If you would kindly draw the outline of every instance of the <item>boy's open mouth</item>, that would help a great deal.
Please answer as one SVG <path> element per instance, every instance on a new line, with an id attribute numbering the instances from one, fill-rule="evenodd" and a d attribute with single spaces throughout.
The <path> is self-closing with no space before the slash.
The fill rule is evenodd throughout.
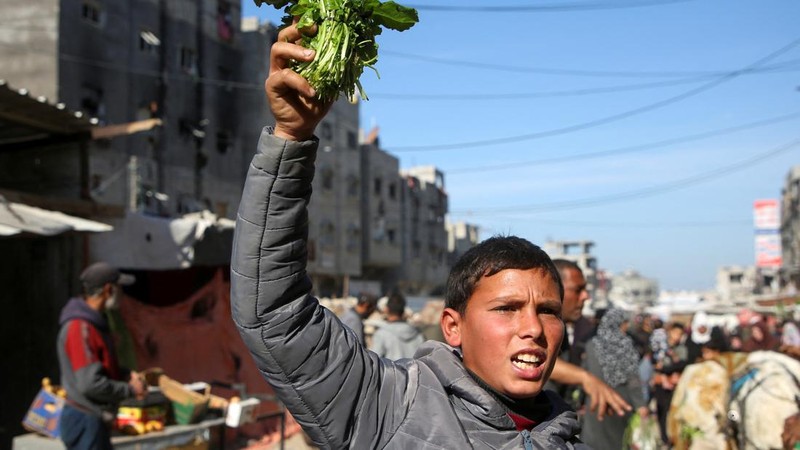
<path id="1" fill-rule="evenodd" d="M 517 367 L 523 370 L 527 370 L 532 369 L 542 364 L 545 358 L 545 355 L 539 352 L 524 352 L 513 356 L 511 362 Z"/>

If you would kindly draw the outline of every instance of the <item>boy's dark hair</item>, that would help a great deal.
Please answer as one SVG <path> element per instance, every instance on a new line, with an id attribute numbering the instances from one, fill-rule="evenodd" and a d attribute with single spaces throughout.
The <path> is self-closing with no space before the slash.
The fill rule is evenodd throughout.
<path id="1" fill-rule="evenodd" d="M 404 315 L 406 306 L 406 300 L 401 294 L 397 293 L 393 293 L 388 297 L 386 305 L 387 312 L 390 314 L 402 317 Z"/>
<path id="2" fill-rule="evenodd" d="M 541 248 L 522 238 L 514 236 L 495 236 L 480 243 L 466 252 L 457 260 L 448 277 L 445 299 L 445 307 L 453 309 L 463 315 L 466 310 L 468 300 L 482 277 L 496 274 L 503 270 L 510 269 L 526 270 L 531 269 L 544 269 L 558 286 L 560 299 L 563 300 L 564 290 L 558 270 L 550 258 Z"/>

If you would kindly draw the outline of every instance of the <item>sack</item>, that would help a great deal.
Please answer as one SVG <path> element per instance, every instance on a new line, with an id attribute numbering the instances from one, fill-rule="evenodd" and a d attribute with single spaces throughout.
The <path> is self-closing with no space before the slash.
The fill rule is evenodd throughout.
<path id="1" fill-rule="evenodd" d="M 641 417 L 637 411 L 631 418 L 626 428 L 623 443 L 624 449 L 637 450 L 655 450 L 659 449 L 661 442 L 660 430 L 657 419 L 653 414 L 646 417 Z"/>
<path id="2" fill-rule="evenodd" d="M 61 415 L 63 411 L 65 400 L 62 396 L 58 395 L 60 388 L 50 386 L 48 379 L 44 379 L 42 387 L 34 399 L 25 417 L 22 422 L 23 427 L 28 430 L 52 438 L 60 438 L 60 431 L 59 427 Z"/>

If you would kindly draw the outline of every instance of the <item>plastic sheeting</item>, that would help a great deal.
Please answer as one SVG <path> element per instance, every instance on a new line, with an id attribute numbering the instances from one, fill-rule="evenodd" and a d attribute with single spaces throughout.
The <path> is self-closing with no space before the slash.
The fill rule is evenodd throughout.
<path id="1" fill-rule="evenodd" d="M 51 236 L 71 231 L 84 232 L 107 232 L 113 230 L 112 226 L 99 222 L 68 215 L 61 212 L 47 210 L 19 203 L 8 202 L 0 195 L 0 236 L 10 236 L 20 234 L 32 234 L 44 236 Z"/>
<path id="2" fill-rule="evenodd" d="M 224 279 L 223 269 L 219 269 L 210 281 L 184 301 L 167 307 L 150 306 L 125 296 L 120 303 L 120 312 L 127 329 L 138 370 L 159 367 L 170 377 L 184 383 L 199 381 L 233 384 L 244 383 L 247 394 L 272 394 L 272 390 L 259 373 L 232 320 L 230 313 L 229 283 Z M 245 426 L 236 430 L 229 430 L 228 438 L 239 437 L 262 439 L 262 443 L 276 440 L 280 422 L 275 419 Z M 241 395 L 236 390 L 214 387 L 212 393 L 227 398 Z M 260 412 L 265 412 L 277 409 L 275 402 L 262 402 Z M 287 420 L 287 434 L 299 431 L 299 426 L 292 420 Z M 121 353 L 125 353 L 126 348 L 120 348 Z M 121 347 L 127 347 L 123 341 Z"/>
<path id="3" fill-rule="evenodd" d="M 185 215 L 178 218 L 167 218 L 129 212 L 124 218 L 111 220 L 115 232 L 99 236 L 93 236 L 91 240 L 91 257 L 95 260 L 104 260 L 118 267 L 129 269 L 158 270 L 181 269 L 199 265 L 213 266 L 229 264 L 232 247 L 232 240 L 235 223 L 228 219 L 218 217 L 207 211 Z"/>

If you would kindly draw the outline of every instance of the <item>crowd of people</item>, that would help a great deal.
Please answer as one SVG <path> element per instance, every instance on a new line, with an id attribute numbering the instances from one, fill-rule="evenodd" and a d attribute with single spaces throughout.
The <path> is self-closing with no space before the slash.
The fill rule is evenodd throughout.
<path id="1" fill-rule="evenodd" d="M 708 361 L 718 361 L 723 354 L 734 352 L 747 353 L 761 351 L 779 352 L 800 359 L 800 334 L 797 323 L 792 320 L 779 320 L 774 316 L 767 316 L 744 310 L 740 312 L 736 326 L 713 325 L 710 316 L 704 312 L 695 313 L 688 323 L 677 321 L 665 322 L 655 317 L 642 314 L 628 314 L 618 309 L 599 310 L 595 316 L 582 325 L 583 333 L 571 345 L 585 349 L 580 356 L 583 366 L 620 392 L 636 407 L 636 412 L 642 417 L 655 416 L 660 434 L 660 445 L 667 449 L 674 444 L 678 436 L 672 436 L 668 424 L 669 413 L 682 406 L 673 402 L 673 395 L 687 366 Z M 581 439 L 597 448 L 624 448 L 623 438 L 629 422 L 625 420 L 613 420 L 600 423 L 590 413 L 584 416 Z M 797 422 L 796 418 L 787 421 L 787 432 Z"/>

